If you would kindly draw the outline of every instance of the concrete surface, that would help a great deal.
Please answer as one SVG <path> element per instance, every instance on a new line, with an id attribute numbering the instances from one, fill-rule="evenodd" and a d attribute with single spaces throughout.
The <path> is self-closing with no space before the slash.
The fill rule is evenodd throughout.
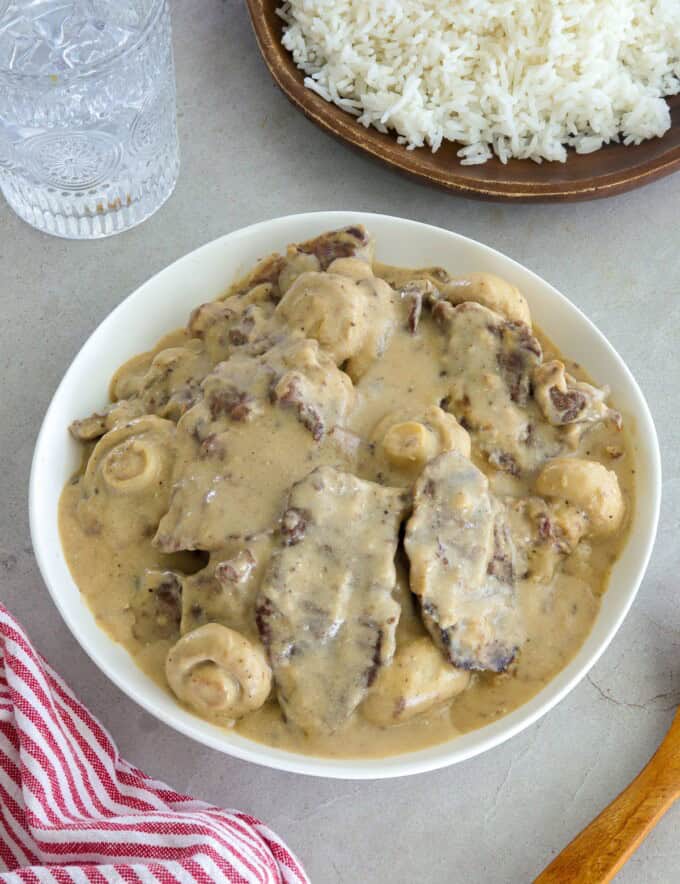
<path id="1" fill-rule="evenodd" d="M 529 881 L 642 767 L 667 729 L 680 696 L 680 548 L 678 541 L 680 502 L 680 345 L 680 175 L 611 200 L 570 206 L 506 206 L 468 202 L 405 180 L 329 139 L 289 106 L 272 84 L 257 51 L 243 4 L 234 0 L 174 0 L 173 9 L 183 166 L 177 190 L 165 207 L 142 227 L 101 243 L 73 243 L 38 234 L 0 205 L 0 365 L 0 446 L 2 469 L 0 504 L 0 596 L 23 621 L 36 644 L 116 737 L 123 754 L 148 772 L 209 801 L 259 814 L 291 842 L 317 884 L 456 882 L 495 884 Z M 67 632 L 45 590 L 32 555 L 26 504 L 30 457 L 43 413 L 64 370 L 89 333 L 124 296 L 169 262 L 218 235 L 258 220 L 293 212 L 350 207 L 402 215 L 440 225 L 489 243 L 543 275 L 586 311 L 622 354 L 646 393 L 657 424 L 664 456 L 665 486 L 660 532 L 651 565 L 633 610 L 601 662 L 571 695 L 537 724 L 496 750 L 451 769 L 399 781 L 360 783 L 313 780 L 257 768 L 195 745 L 150 717 L 105 680 Z M 678 881 L 680 810 L 679 806 L 666 817 L 620 875 L 621 883 Z"/>

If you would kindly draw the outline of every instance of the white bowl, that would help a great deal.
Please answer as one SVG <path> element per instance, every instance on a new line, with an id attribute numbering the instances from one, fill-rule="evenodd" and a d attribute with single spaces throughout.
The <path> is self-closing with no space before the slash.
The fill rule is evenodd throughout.
<path id="1" fill-rule="evenodd" d="M 384 778 L 432 770 L 464 760 L 496 746 L 530 725 L 557 703 L 581 680 L 610 643 L 633 601 L 647 565 L 656 531 L 660 501 L 661 471 L 657 436 L 645 399 L 627 367 L 605 338 L 574 305 L 531 271 L 490 248 L 446 230 L 403 219 L 358 212 L 321 212 L 291 216 L 260 223 L 224 236 L 187 255 L 153 277 L 118 306 L 90 336 L 67 371 L 47 411 L 35 448 L 30 485 L 30 525 L 37 561 L 56 606 L 78 642 L 104 673 L 137 703 L 170 726 L 204 744 L 236 757 L 282 770 L 335 778 Z M 489 271 L 502 275 L 524 292 L 536 322 L 567 355 L 583 364 L 599 384 L 609 384 L 615 405 L 635 420 L 637 501 L 629 540 L 612 573 L 610 584 L 591 632 L 573 660 L 531 700 L 500 720 L 443 744 L 412 753 L 377 760 L 327 759 L 305 756 L 265 746 L 207 723 L 184 710 L 136 666 L 131 657 L 99 628 L 71 576 L 60 544 L 57 515 L 60 492 L 79 464 L 81 449 L 66 430 L 70 422 L 105 405 L 110 376 L 124 360 L 150 347 L 161 335 L 185 323 L 191 308 L 223 293 L 231 281 L 268 253 L 333 228 L 362 222 L 375 235 L 379 260 L 405 266 L 441 265 L 456 272 Z"/>

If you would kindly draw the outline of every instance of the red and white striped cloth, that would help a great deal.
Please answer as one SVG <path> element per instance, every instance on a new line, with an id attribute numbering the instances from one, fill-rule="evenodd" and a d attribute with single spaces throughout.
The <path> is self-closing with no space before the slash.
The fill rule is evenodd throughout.
<path id="1" fill-rule="evenodd" d="M 278 836 L 255 817 L 233 810 L 223 810 L 176 792 L 122 760 L 112 739 L 48 664 L 37 654 L 17 620 L 0 604 L 0 883 L 5 884 L 78 884 L 124 882 L 128 884 L 166 884 L 215 882 L 309 884 L 301 865 Z"/>

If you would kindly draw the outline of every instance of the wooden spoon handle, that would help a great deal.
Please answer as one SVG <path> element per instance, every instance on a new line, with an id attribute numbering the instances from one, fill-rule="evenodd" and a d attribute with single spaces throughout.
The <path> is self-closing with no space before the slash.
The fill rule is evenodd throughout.
<path id="1" fill-rule="evenodd" d="M 581 884 L 599 884 L 610 881 L 680 794 L 680 743 L 673 739 L 673 728 L 651 760 L 638 776 L 605 810 L 571 842 L 535 880 L 534 884 L 551 884 L 577 881 Z"/>

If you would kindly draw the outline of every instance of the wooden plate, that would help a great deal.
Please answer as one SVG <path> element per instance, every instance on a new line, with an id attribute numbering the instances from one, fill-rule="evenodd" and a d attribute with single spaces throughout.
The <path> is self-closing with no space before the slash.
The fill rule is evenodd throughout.
<path id="1" fill-rule="evenodd" d="M 680 95 L 670 99 L 673 125 L 663 138 L 653 139 L 637 146 L 610 145 L 592 154 L 580 155 L 571 152 L 567 162 L 537 164 L 531 161 L 511 160 L 505 165 L 495 158 L 482 165 L 462 166 L 456 156 L 457 144 L 446 142 L 435 155 L 427 148 L 409 151 L 397 143 L 394 136 L 363 127 L 353 117 L 304 87 L 303 74 L 295 65 L 290 54 L 281 44 L 282 22 L 275 12 L 281 0 L 247 0 L 256 38 L 265 61 L 275 81 L 294 105 L 324 130 L 395 169 L 434 185 L 474 198 L 526 202 L 578 201 L 614 195 L 648 183 L 680 168 Z"/>

